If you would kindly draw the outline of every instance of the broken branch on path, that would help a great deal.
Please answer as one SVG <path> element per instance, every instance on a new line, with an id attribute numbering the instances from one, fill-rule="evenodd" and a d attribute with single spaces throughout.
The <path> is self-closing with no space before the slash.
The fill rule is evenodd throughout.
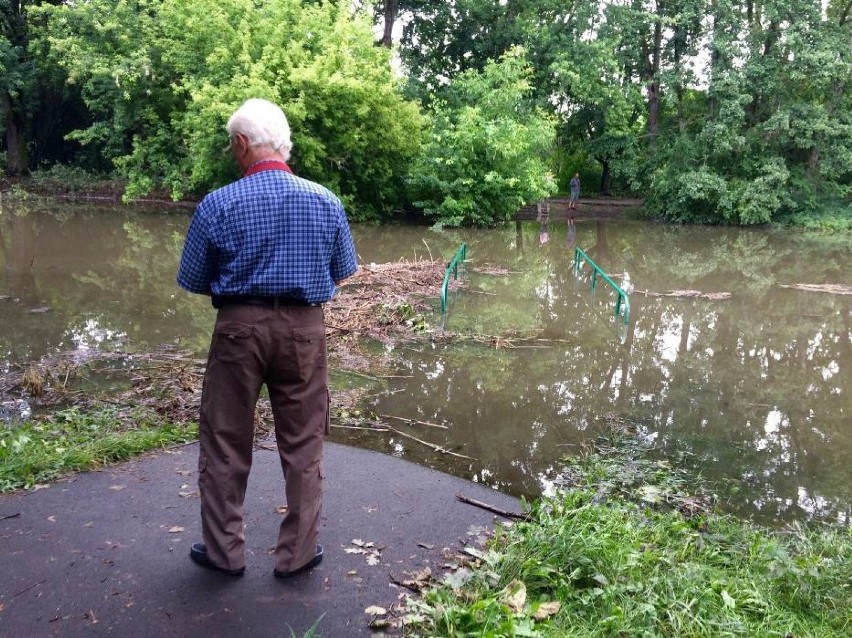
<path id="1" fill-rule="evenodd" d="M 457 499 L 465 503 L 481 508 L 509 519 L 525 521 L 530 521 L 531 519 L 529 515 L 506 511 L 489 504 L 467 497 L 462 494 L 456 494 Z"/>

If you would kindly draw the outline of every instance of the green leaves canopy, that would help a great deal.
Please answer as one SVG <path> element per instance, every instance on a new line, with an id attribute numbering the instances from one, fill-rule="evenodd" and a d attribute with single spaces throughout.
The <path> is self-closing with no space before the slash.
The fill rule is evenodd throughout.
<path id="1" fill-rule="evenodd" d="M 422 120 L 416 105 L 401 98 L 386 49 L 374 46 L 369 15 L 350 12 L 349 3 L 236 0 L 118 0 L 92 0 L 86 3 L 45 8 L 39 12 L 43 22 L 39 46 L 68 72 L 69 82 L 82 84 L 85 101 L 96 119 L 90 127 L 72 133 L 83 144 L 99 144 L 128 178 L 127 197 L 134 198 L 163 186 L 175 198 L 222 183 L 235 176 L 224 125 L 230 114 L 248 97 L 263 97 L 281 105 L 290 120 L 294 138 L 293 165 L 297 173 L 327 185 L 341 195 L 355 219 L 376 218 L 400 201 L 405 168 L 418 149 Z"/>
<path id="2" fill-rule="evenodd" d="M 434 105 L 434 120 L 430 138 L 420 159 L 411 171 L 410 184 L 415 202 L 426 214 L 446 226 L 486 226 L 505 222 L 525 204 L 551 195 L 556 189 L 555 181 L 548 170 L 547 155 L 553 148 L 556 121 L 528 101 L 530 71 L 520 50 L 512 50 L 499 62 L 489 62 L 481 73 L 471 70 L 457 77 L 442 99 Z"/>

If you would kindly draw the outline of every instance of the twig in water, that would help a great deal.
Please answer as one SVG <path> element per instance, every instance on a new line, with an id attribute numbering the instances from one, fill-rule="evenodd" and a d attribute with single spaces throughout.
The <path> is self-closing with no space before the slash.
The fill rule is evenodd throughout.
<path id="1" fill-rule="evenodd" d="M 410 424 L 420 424 L 432 427 L 444 429 L 449 429 L 448 426 L 422 421 L 416 419 L 408 418 L 397 416 L 392 415 L 380 414 L 379 416 L 385 418 L 389 418 L 398 420 L 403 421 Z"/>
<path id="2" fill-rule="evenodd" d="M 379 432 L 385 432 L 390 431 L 386 428 L 378 427 L 365 427 L 346 425 L 332 423 L 331 427 L 346 429 L 365 430 Z"/>
<path id="3" fill-rule="evenodd" d="M 457 457 L 473 460 L 480 460 L 476 458 L 464 455 L 453 452 L 439 446 L 420 439 L 404 432 L 398 430 L 392 427 L 388 426 L 388 430 L 403 437 L 411 439 L 428 447 L 440 453 L 447 454 Z"/>

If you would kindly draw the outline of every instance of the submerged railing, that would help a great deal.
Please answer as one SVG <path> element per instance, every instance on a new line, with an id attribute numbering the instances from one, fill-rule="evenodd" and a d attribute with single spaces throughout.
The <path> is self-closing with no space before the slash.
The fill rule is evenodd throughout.
<path id="1" fill-rule="evenodd" d="M 443 280 L 441 295 L 441 310 L 442 314 L 446 313 L 450 274 L 453 274 L 454 279 L 458 280 L 458 274 L 459 266 L 463 264 L 466 259 L 466 244 L 462 243 L 454 257 L 448 265 Z"/>
<path id="2" fill-rule="evenodd" d="M 574 262 L 575 274 L 579 274 L 582 263 L 584 261 L 589 264 L 592 270 L 590 277 L 590 283 L 592 291 L 596 290 L 598 275 L 615 291 L 617 296 L 614 315 L 617 317 L 623 315 L 623 322 L 626 326 L 629 322 L 630 307 L 629 299 L 626 293 L 581 249 L 578 246 L 575 250 L 575 258 Z"/>

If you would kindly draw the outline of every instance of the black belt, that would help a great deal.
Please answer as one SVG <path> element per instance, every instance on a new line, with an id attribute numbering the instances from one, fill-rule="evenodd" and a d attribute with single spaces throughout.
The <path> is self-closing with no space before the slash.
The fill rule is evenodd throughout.
<path id="1" fill-rule="evenodd" d="M 302 299 L 288 296 L 262 296 L 240 295 L 232 296 L 212 295 L 212 304 L 217 309 L 227 305 L 239 305 L 260 306 L 274 308 L 311 307 L 317 307 L 322 304 L 316 303 L 310 303 Z"/>

